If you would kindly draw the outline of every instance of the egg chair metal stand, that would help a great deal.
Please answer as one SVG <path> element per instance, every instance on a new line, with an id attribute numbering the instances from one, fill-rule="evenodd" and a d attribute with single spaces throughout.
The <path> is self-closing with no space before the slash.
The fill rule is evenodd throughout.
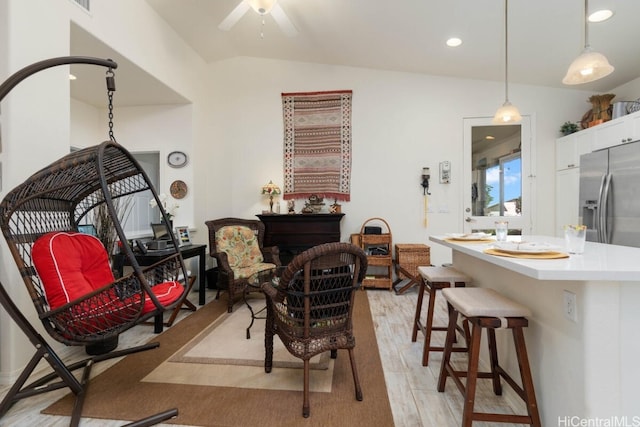
<path id="1" fill-rule="evenodd" d="M 95 146 L 72 152 L 37 172 L 5 195 L 0 205 L 0 228 L 44 330 L 53 339 L 68 346 L 114 346 L 120 334 L 152 317 L 162 325 L 162 313 L 179 305 L 186 296 L 186 288 L 178 283 L 188 276 L 175 236 L 168 225 L 168 231 L 173 241 L 173 249 L 167 250 L 166 257 L 154 265 L 146 267 L 138 265 L 132 248 L 127 243 L 127 238 L 116 208 L 118 202 L 140 196 L 155 198 L 165 223 L 170 224 L 156 191 L 141 166 L 126 149 L 111 139 Z M 112 222 L 122 252 L 131 266 L 131 272 L 93 291 L 57 307 L 51 307 L 42 278 L 34 265 L 32 251 L 35 242 L 45 234 L 57 232 L 73 235 L 78 232 L 79 225 L 90 222 L 100 206 L 106 211 Z M 21 288 L 15 280 L 0 285 L 0 303 L 35 348 L 35 352 L 0 404 L 0 420 L 18 400 L 67 387 L 76 397 L 69 425 L 75 426 L 79 424 L 92 366 L 98 362 L 159 347 L 154 343 L 95 355 L 74 363 L 66 364 L 32 322 L 33 315 L 19 307 Z M 0 85 L 0 101 L 19 82 L 33 73 L 53 66 L 74 63 L 92 64 L 108 68 L 107 85 L 117 64 L 110 60 L 82 57 L 60 57 L 35 63 L 21 70 Z M 154 294 L 153 287 L 173 280 L 182 293 L 171 301 L 161 300 Z M 153 425 L 176 416 L 178 411 L 174 408 L 128 424 L 132 426 Z M 41 361 L 46 362 L 53 371 L 27 383 Z M 115 301 L 119 304 L 117 309 L 103 310 L 106 301 Z M 73 372 L 80 369 L 84 370 L 78 378 Z"/>

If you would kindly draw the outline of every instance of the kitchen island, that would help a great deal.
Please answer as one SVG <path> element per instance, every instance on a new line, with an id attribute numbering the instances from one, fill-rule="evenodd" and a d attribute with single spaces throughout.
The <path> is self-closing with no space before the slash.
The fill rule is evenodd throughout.
<path id="1" fill-rule="evenodd" d="M 472 286 L 492 288 L 513 300 L 528 306 L 532 312 L 525 334 L 541 417 L 545 426 L 572 425 L 640 425 L 640 341 L 636 338 L 640 324 L 640 249 L 628 247 L 587 242 L 584 254 L 561 259 L 519 259 L 485 254 L 484 250 L 491 247 L 492 242 L 481 243 L 448 240 L 445 236 L 431 236 L 429 240 L 451 248 L 454 267 L 473 278 Z M 518 372 L 510 335 L 505 330 L 496 332 L 501 360 L 506 361 L 507 370 L 513 374 Z M 564 239 L 545 236 L 522 236 L 523 241 L 548 243 L 564 249 Z M 565 295 L 575 295 L 575 318 L 566 313 Z M 509 387 L 504 387 L 507 398 L 517 401 Z M 603 419 L 605 424 L 575 424 L 575 422 L 593 423 Z M 485 364 L 488 358 L 485 353 L 482 357 Z M 626 424 L 613 424 L 626 420 Z"/>

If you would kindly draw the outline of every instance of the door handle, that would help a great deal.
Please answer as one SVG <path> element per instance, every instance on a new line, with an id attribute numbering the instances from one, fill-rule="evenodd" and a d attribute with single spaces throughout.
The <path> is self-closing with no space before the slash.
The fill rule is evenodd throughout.
<path id="1" fill-rule="evenodd" d="M 476 220 L 470 217 L 466 217 L 465 220 L 467 222 L 475 222 Z"/>

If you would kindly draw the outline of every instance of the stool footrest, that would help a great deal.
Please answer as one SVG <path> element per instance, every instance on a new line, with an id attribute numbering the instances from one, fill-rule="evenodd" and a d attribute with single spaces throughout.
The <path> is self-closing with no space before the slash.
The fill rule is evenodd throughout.
<path id="1" fill-rule="evenodd" d="M 473 421 L 491 421 L 507 423 L 520 424 L 524 424 L 529 425 L 533 423 L 530 416 L 510 414 L 490 413 L 483 413 L 473 412 Z"/>

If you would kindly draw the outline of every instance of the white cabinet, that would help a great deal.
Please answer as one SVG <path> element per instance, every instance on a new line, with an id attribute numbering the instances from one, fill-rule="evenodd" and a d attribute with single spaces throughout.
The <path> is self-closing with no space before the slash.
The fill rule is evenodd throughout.
<path id="1" fill-rule="evenodd" d="M 580 172 L 579 168 L 570 168 L 556 172 L 556 184 L 555 201 L 556 213 L 555 217 L 556 231 L 556 236 L 561 237 L 564 235 L 563 227 L 566 225 L 579 224 L 579 184 Z"/>
<path id="2" fill-rule="evenodd" d="M 580 156 L 591 151 L 593 140 L 594 132 L 582 131 L 560 138 L 556 140 L 556 175 L 555 198 L 555 219 L 556 229 L 555 233 L 558 237 L 562 237 L 564 232 L 563 229 L 564 225 L 578 224 L 579 214 L 578 210 L 579 198 Z"/>
<path id="3" fill-rule="evenodd" d="M 585 132 L 579 132 L 560 138 L 556 140 L 556 170 L 561 170 L 569 168 L 575 168 L 579 167 L 580 156 L 591 151 L 593 135 L 593 133 Z"/>
<path id="4" fill-rule="evenodd" d="M 635 140 L 640 139 L 640 112 L 636 112 L 605 123 L 601 124 L 589 129 L 594 134 L 592 151 L 598 150 L 630 142 Z"/>

